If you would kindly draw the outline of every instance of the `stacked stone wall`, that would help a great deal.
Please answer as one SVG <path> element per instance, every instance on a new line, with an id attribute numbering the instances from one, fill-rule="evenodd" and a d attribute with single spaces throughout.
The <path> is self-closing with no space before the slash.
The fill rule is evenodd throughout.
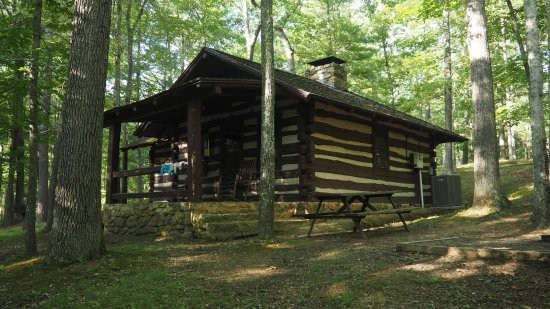
<path id="1" fill-rule="evenodd" d="M 142 235 L 161 236 L 176 238 L 198 238 L 214 240 L 226 240 L 256 235 L 258 230 L 258 202 L 232 202 L 178 203 L 156 202 L 154 203 L 130 204 L 112 204 L 106 205 L 103 211 L 103 220 L 107 233 L 138 236 Z M 307 233 L 308 220 L 293 218 L 294 213 L 313 213 L 318 203 L 310 203 L 299 202 L 295 203 L 275 203 L 275 221 L 274 228 L 276 233 Z M 375 216 L 367 216 L 362 222 L 363 227 L 379 226 L 400 220 L 394 215 L 377 215 Z M 412 213 L 405 216 L 407 220 L 445 212 L 440 210 L 419 209 Z M 323 206 L 325 211 L 338 209 L 341 205 L 337 203 L 327 203 Z M 323 231 L 322 227 L 317 228 L 318 224 L 322 224 L 327 220 L 317 220 L 316 229 Z M 325 222 L 329 224 L 334 224 L 334 220 Z M 344 227 L 344 231 L 350 228 Z"/>

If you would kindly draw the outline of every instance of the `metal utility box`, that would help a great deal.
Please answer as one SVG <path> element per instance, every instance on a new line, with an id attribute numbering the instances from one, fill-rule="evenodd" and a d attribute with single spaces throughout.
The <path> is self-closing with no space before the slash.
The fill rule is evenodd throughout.
<path id="1" fill-rule="evenodd" d="M 423 155 L 423 154 L 415 152 L 410 154 L 410 159 L 412 163 L 414 169 L 422 169 L 424 168 Z"/>
<path id="2" fill-rule="evenodd" d="M 432 207 L 463 207 L 462 200 L 461 183 L 459 175 L 441 175 L 437 176 L 431 176 L 432 202 Z"/>

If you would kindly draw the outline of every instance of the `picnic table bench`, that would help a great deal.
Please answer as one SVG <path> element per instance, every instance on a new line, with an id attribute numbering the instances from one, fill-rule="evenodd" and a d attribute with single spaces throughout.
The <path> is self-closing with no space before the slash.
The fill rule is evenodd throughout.
<path id="1" fill-rule="evenodd" d="M 381 192 L 359 191 L 357 192 L 335 193 L 317 193 L 312 196 L 318 200 L 318 204 L 315 213 L 297 215 L 311 221 L 309 230 L 307 234 L 309 238 L 317 218 L 318 219 L 351 219 L 354 224 L 354 232 L 359 232 L 362 238 L 367 238 L 360 226 L 361 221 L 368 215 L 381 214 L 396 214 L 400 219 L 406 231 L 408 231 L 407 225 L 402 216 L 403 213 L 409 213 L 415 208 L 397 208 L 391 197 L 395 192 L 388 191 Z M 379 209 L 372 205 L 369 200 L 378 197 L 386 197 L 392 206 L 392 209 Z M 341 201 L 342 205 L 338 210 L 330 212 L 320 212 L 325 201 Z M 363 204 L 359 210 L 353 210 L 351 204 L 357 201 Z"/>

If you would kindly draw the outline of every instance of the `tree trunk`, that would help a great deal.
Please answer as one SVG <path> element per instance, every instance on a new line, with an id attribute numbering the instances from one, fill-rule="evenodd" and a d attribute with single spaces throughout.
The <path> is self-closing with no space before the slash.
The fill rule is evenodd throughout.
<path id="1" fill-rule="evenodd" d="M 5 227 L 13 224 L 14 220 L 14 191 L 15 169 L 15 152 L 10 151 L 13 148 L 13 138 L 10 146 L 10 150 L 8 161 L 9 161 L 8 172 L 7 184 L 5 192 L 4 201 L 4 215 L 1 222 L 0 227 Z"/>
<path id="2" fill-rule="evenodd" d="M 38 220 L 41 222 L 46 222 L 48 218 L 49 210 L 52 204 L 49 204 L 48 184 L 49 170 L 49 129 L 51 128 L 49 122 L 51 106 L 51 93 L 48 88 L 42 95 L 41 106 L 43 113 L 42 121 L 40 122 L 39 129 L 42 132 L 38 147 L 39 166 L 38 187 L 38 197 L 37 210 Z M 50 85 L 52 76 L 47 67 L 44 73 L 44 85 Z"/>
<path id="3" fill-rule="evenodd" d="M 508 154 L 508 160 L 515 160 L 517 159 L 516 148 L 515 133 L 515 129 L 513 125 L 509 124 L 507 127 L 507 134 Z"/>
<path id="4" fill-rule="evenodd" d="M 246 46 L 246 51 L 248 59 L 252 61 L 254 57 L 254 51 L 256 42 L 261 28 L 261 24 L 254 28 L 254 31 L 252 32 L 251 22 L 249 13 L 248 0 L 242 0 L 241 5 L 242 3 L 241 9 L 242 15 L 244 22 L 244 31 Z M 255 0 L 251 4 L 256 5 Z"/>
<path id="5" fill-rule="evenodd" d="M 550 25 L 550 0 L 546 0 L 546 17 L 547 25 Z M 546 26 L 547 32 L 547 46 L 550 46 L 550 26 Z M 547 53 L 548 61 L 548 71 L 550 75 L 550 53 Z M 550 83 L 548 83 L 548 95 L 550 98 Z M 549 128 L 550 126 L 550 121 L 548 118 L 547 120 L 548 121 L 546 124 Z M 550 151 L 549 154 L 548 152 L 546 156 L 550 158 Z M 549 175 L 550 173 L 550 168 L 549 170 Z"/>
<path id="6" fill-rule="evenodd" d="M 54 217 L 55 192 L 57 184 L 57 178 L 59 163 L 59 157 L 58 152 L 59 149 L 57 141 L 61 140 L 60 139 L 62 119 L 60 115 L 56 124 L 52 126 L 56 132 L 56 137 L 52 153 L 52 158 L 50 178 L 48 192 L 48 204 L 51 206 L 48 208 L 47 221 L 46 227 L 44 228 L 44 232 L 50 232 L 52 229 Z"/>
<path id="7" fill-rule="evenodd" d="M 470 142 L 466 141 L 462 143 L 462 155 L 461 164 L 464 165 L 469 163 L 469 143 Z"/>
<path id="8" fill-rule="evenodd" d="M 296 72 L 295 69 L 294 49 L 293 49 L 287 36 L 282 27 L 276 27 L 274 28 L 279 37 L 280 37 L 284 47 L 286 59 L 287 59 L 287 65 L 289 72 L 294 73 Z"/>
<path id="9" fill-rule="evenodd" d="M 24 179 L 24 151 L 23 132 L 21 126 L 24 120 L 24 84 L 25 86 L 23 71 L 18 68 L 24 67 L 24 60 L 16 60 L 14 67 L 14 96 L 11 101 L 10 108 L 13 116 L 10 131 L 11 138 L 9 150 L 8 184 L 7 184 L 4 204 L 5 210 L 5 214 L 2 222 L 2 226 L 8 226 L 20 221 L 20 216 L 14 213 L 15 205 L 23 205 Z"/>
<path id="10" fill-rule="evenodd" d="M 445 110 L 445 128 L 450 131 L 453 131 L 453 108 L 452 79 L 451 39 L 449 15 L 450 15 L 449 11 L 446 8 L 443 12 L 443 24 L 444 46 L 444 68 L 445 84 L 444 88 Z M 453 143 L 445 143 L 445 154 L 443 160 L 443 174 L 451 175 L 456 173 L 453 149 Z"/>
<path id="11" fill-rule="evenodd" d="M 514 126 L 511 121 L 509 121 L 505 126 L 504 130 L 506 138 L 507 152 L 507 156 L 508 160 L 516 160 L 515 134 Z M 502 51 L 502 55 L 504 63 L 508 63 L 508 58 L 506 34 L 506 21 L 504 13 L 502 13 L 501 22 L 501 33 L 503 38 L 503 42 L 501 43 Z M 504 103 L 506 110 L 510 111 L 512 109 L 511 94 L 511 87 L 507 84 L 505 87 L 504 99 Z M 512 3 L 510 3 L 508 8 L 510 9 Z M 517 43 L 522 45 L 522 41 Z"/>
<path id="12" fill-rule="evenodd" d="M 122 45 L 122 38 L 121 34 L 122 30 L 122 4 L 123 0 L 116 0 L 116 22 L 114 32 L 113 34 L 114 42 L 115 57 L 114 62 L 114 85 L 113 92 L 115 107 L 119 107 L 121 104 L 121 67 Z"/>
<path id="13" fill-rule="evenodd" d="M 467 9 L 466 13 L 468 26 L 468 46 L 469 52 L 473 103 L 474 111 L 473 139 L 474 145 L 474 207 L 491 211 L 500 211 L 506 206 L 507 200 L 503 193 L 500 182 L 498 155 L 493 88 L 493 81 L 487 37 L 485 6 L 485 0 L 467 0 Z"/>
<path id="14" fill-rule="evenodd" d="M 4 152 L 4 148 L 2 144 L 0 144 L 0 194 L 2 191 L 4 177 L 3 179 L 4 171 L 4 164 L 3 160 Z M 1 223 L 0 221 L 0 225 L 1 227 Z"/>
<path id="15" fill-rule="evenodd" d="M 531 133 L 533 160 L 533 182 L 534 186 L 533 197 L 533 213 L 532 218 L 538 227 L 545 227 L 550 225 L 550 216 L 549 193 L 550 185 L 548 175 L 545 128 L 544 117 L 544 113 L 542 101 L 542 88 L 543 82 L 541 56 L 539 42 L 539 32 L 537 24 L 537 10 L 535 0 L 525 0 L 524 8 L 526 17 L 526 29 L 528 60 L 530 73 L 529 78 L 529 97 L 531 120 Z"/>
<path id="16" fill-rule="evenodd" d="M 48 204 L 51 206 L 48 208 L 47 221 L 45 229 L 44 227 L 44 232 L 49 232 L 52 230 L 54 218 L 55 191 L 57 184 L 57 177 L 59 157 L 57 154 L 58 146 L 55 142 L 52 156 L 51 171 L 49 184 L 48 191 Z M 57 141 L 59 138 L 59 134 L 57 134 Z"/>
<path id="17" fill-rule="evenodd" d="M 273 36 L 273 21 L 272 12 L 273 4 L 272 0 L 262 0 L 261 5 L 261 21 L 262 29 L 261 33 L 262 51 L 262 119 L 261 127 L 260 180 L 260 194 L 259 237 L 263 239 L 273 238 L 274 210 L 274 188 L 275 154 L 274 130 L 275 96 L 274 65 Z"/>
<path id="18" fill-rule="evenodd" d="M 25 121 L 24 101 L 25 91 L 24 87 L 25 81 L 23 71 L 19 70 L 25 66 L 24 60 L 16 60 L 16 81 L 19 86 L 15 86 L 18 88 L 15 101 L 14 116 L 14 120 L 16 123 L 14 127 L 14 132 L 12 136 L 14 147 L 13 149 L 15 157 L 15 168 L 16 172 L 15 181 L 15 197 L 14 204 L 17 206 L 24 205 L 25 183 L 25 162 L 24 139 L 24 134 L 22 125 Z M 18 215 L 15 215 L 17 221 L 19 221 Z"/>
<path id="19" fill-rule="evenodd" d="M 57 155 L 64 158 L 63 164 L 59 165 L 54 207 L 54 221 L 50 237 L 46 261 L 52 265 L 99 258 L 105 253 L 100 199 L 102 126 L 107 70 L 111 0 L 75 0 L 68 83 L 63 107 L 60 138 L 57 142 L 59 146 Z"/>
<path id="20" fill-rule="evenodd" d="M 141 85 L 141 43 L 139 38 L 137 44 L 136 67 L 136 96 L 135 101 L 139 101 L 141 97 L 140 95 Z M 137 192 L 141 193 L 144 191 L 143 176 L 138 174 L 137 179 Z M 137 148 L 136 153 L 137 151 L 137 167 L 141 169 L 143 160 L 142 153 L 142 148 Z M 183 62 L 183 57 L 182 60 Z"/>
<path id="21" fill-rule="evenodd" d="M 29 145 L 29 168 L 28 191 L 28 195 L 25 216 L 25 254 L 29 256 L 37 255 L 35 223 L 36 225 L 36 207 L 37 195 L 38 173 L 38 146 L 39 136 L 38 125 L 39 93 L 39 65 L 41 33 L 42 0 L 35 0 L 35 6 L 33 24 L 33 35 L 32 54 L 31 73 L 30 94 L 29 129 L 30 138 Z"/>
<path id="22" fill-rule="evenodd" d="M 394 108 L 396 108 L 396 100 L 395 85 L 392 74 L 391 75 L 391 70 L 389 62 L 389 58 L 387 42 L 387 38 L 384 38 L 382 44 L 384 60 L 384 63 L 386 71 L 388 83 L 390 84 L 390 105 Z"/>
<path id="23" fill-rule="evenodd" d="M 424 112 L 423 117 L 424 115 L 424 120 L 428 121 L 428 122 L 430 121 L 432 116 L 431 115 L 431 106 L 428 102 L 424 108 Z"/>
<path id="24" fill-rule="evenodd" d="M 529 80 L 530 71 L 528 62 L 527 58 L 527 54 L 524 47 L 523 40 L 521 36 L 520 31 L 517 15 L 513 7 L 511 0 L 506 0 L 510 15 L 510 19 L 512 23 L 512 29 L 518 45 L 522 61 L 526 75 L 527 79 Z"/>

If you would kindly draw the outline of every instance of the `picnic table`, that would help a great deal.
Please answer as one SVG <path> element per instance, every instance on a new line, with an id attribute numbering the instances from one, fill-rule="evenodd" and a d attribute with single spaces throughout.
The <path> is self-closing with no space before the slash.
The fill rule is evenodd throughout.
<path id="1" fill-rule="evenodd" d="M 408 231 L 408 227 L 402 215 L 404 213 L 410 213 L 413 208 L 398 208 L 393 201 L 392 197 L 395 192 L 389 191 L 376 192 L 366 191 L 358 191 L 356 192 L 334 193 L 317 193 L 312 196 L 318 200 L 318 204 L 315 213 L 298 215 L 311 221 L 309 230 L 307 234 L 309 238 L 313 228 L 317 219 L 351 219 L 354 224 L 354 232 L 358 232 L 362 238 L 367 238 L 360 226 L 361 221 L 368 215 L 381 214 L 396 214 L 400 219 L 406 231 Z M 386 198 L 393 207 L 390 209 L 379 209 L 370 203 L 370 198 Z M 342 202 L 342 206 L 338 210 L 329 212 L 320 212 L 325 201 L 338 201 Z M 353 210 L 351 205 L 357 201 L 363 204 L 359 210 Z"/>

